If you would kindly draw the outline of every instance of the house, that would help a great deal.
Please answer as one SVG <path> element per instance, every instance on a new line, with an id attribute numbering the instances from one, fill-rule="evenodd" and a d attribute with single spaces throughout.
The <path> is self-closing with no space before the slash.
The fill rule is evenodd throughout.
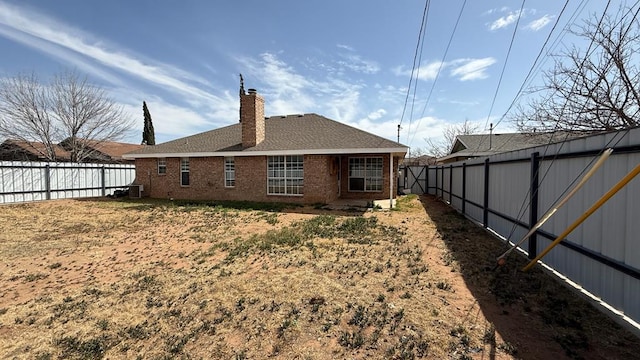
<path id="1" fill-rule="evenodd" d="M 107 141 L 87 141 L 83 140 L 83 145 L 90 154 L 81 161 L 84 163 L 132 163 L 133 160 L 123 159 L 122 154 L 133 151 L 143 147 L 142 145 Z M 9 161 L 50 161 L 51 156 L 47 156 L 47 147 L 40 142 L 15 140 L 9 139 L 0 144 L 0 160 Z M 66 140 L 60 143 L 52 145 L 56 161 L 59 162 L 72 162 L 71 148 L 68 141 Z"/>
<path id="2" fill-rule="evenodd" d="M 436 160 L 439 164 L 455 162 L 477 157 L 483 157 L 499 153 L 511 151 L 563 141 L 569 138 L 573 138 L 585 135 L 581 133 L 554 132 L 556 133 L 519 133 L 485 134 L 458 135 L 455 140 L 451 152 L 447 155 Z"/>
<path id="3" fill-rule="evenodd" d="M 7 161 L 49 161 L 50 156 L 47 156 L 48 151 L 46 146 L 41 142 L 17 140 L 13 139 L 6 139 L 0 146 L 0 160 Z M 70 154 L 62 147 L 54 143 L 52 146 L 55 157 L 57 161 L 66 162 L 70 161 Z"/>
<path id="4" fill-rule="evenodd" d="M 405 158 L 402 164 L 402 165 L 407 166 L 420 166 L 435 165 L 437 162 L 437 158 L 429 155 L 421 155 L 421 156 Z"/>
<path id="5" fill-rule="evenodd" d="M 82 152 L 88 155 L 81 161 L 88 163 L 132 163 L 133 159 L 124 159 L 123 154 L 137 150 L 143 147 L 143 145 L 110 141 L 102 141 L 78 139 L 79 145 L 82 149 Z M 59 145 L 70 152 L 73 146 L 69 138 L 62 141 Z"/>
<path id="6" fill-rule="evenodd" d="M 339 199 L 362 199 L 367 200 L 390 199 L 395 196 L 398 164 L 406 154 L 408 148 L 395 142 L 346 125 L 316 114 L 310 114 L 264 117 L 264 99 L 252 88 L 246 94 L 241 86 L 240 97 L 240 122 L 232 125 L 144 148 L 124 155 L 136 161 L 136 184 L 142 185 L 142 195 L 157 198 L 256 201 L 263 202 L 330 203 Z"/>

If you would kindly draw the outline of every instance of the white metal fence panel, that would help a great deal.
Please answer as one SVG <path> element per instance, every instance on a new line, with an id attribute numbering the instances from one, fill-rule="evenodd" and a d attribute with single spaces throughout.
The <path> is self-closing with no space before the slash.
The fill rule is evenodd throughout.
<path id="1" fill-rule="evenodd" d="M 128 164 L 91 164 L 32 162 L 17 162 L 1 161 L 0 166 L 0 203 L 13 203 L 55 199 L 102 196 L 112 194 L 117 189 L 126 187 L 132 183 L 135 178 L 135 166 Z"/>

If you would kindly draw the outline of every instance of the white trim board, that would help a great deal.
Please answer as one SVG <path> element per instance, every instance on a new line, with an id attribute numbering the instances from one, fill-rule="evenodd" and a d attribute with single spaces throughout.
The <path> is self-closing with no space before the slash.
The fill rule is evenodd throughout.
<path id="1" fill-rule="evenodd" d="M 159 158 L 188 157 L 192 158 L 199 157 L 231 157 L 267 156 L 290 155 L 331 155 L 354 154 L 378 154 L 401 153 L 406 154 L 408 148 L 402 147 L 397 148 L 369 148 L 347 149 L 318 149 L 296 150 L 282 150 L 260 151 L 220 151 L 216 152 L 168 153 L 140 154 L 124 154 L 122 157 L 126 159 L 147 158 Z"/>

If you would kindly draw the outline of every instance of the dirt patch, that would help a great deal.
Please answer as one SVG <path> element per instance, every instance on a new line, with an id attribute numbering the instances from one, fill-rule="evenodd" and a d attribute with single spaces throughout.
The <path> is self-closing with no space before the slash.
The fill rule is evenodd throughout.
<path id="1" fill-rule="evenodd" d="M 493 271 L 493 262 L 503 246 L 445 205 L 429 197 L 422 198 L 402 197 L 397 211 L 335 212 L 316 207 L 273 209 L 137 200 L 63 200 L 1 207 L 0 218 L 0 355 L 7 358 L 222 358 L 226 359 L 295 358 L 310 359 L 365 358 L 543 359 L 554 358 L 627 359 L 640 352 L 639 340 L 618 326 L 540 271 L 525 273 L 516 271 L 525 261 L 513 256 L 506 266 Z"/>

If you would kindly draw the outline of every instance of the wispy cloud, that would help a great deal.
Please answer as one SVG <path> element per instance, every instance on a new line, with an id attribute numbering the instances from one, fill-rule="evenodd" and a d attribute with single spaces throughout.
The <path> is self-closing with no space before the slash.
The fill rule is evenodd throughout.
<path id="1" fill-rule="evenodd" d="M 25 45 L 44 52 L 52 56 L 67 60 L 79 67 L 91 70 L 96 70 L 98 64 L 111 70 L 120 72 L 132 77 L 177 93 L 183 96 L 197 97 L 205 101 L 218 101 L 217 97 L 192 84 L 206 85 L 207 81 L 186 71 L 170 65 L 143 59 L 139 56 L 113 45 L 108 45 L 108 41 L 97 38 L 91 34 L 64 24 L 46 15 L 24 8 L 0 2 L 0 26 L 2 26 L 2 35 Z M 106 80 L 115 81 L 113 77 L 107 76 L 99 71 L 93 71 Z"/>
<path id="2" fill-rule="evenodd" d="M 256 80 L 257 78 L 261 87 L 260 92 L 270 99 L 265 105 L 267 115 L 275 115 L 312 112 L 321 113 L 340 121 L 349 121 L 355 118 L 359 112 L 360 92 L 361 85 L 356 84 L 332 77 L 326 77 L 320 80 L 305 76 L 300 73 L 291 65 L 282 60 L 275 53 L 262 53 L 258 59 L 247 57 L 240 57 L 236 59 L 242 68 Z"/>
<path id="3" fill-rule="evenodd" d="M 554 16 L 547 14 L 545 14 L 545 15 L 538 19 L 532 21 L 525 26 L 525 28 L 533 31 L 537 31 L 543 28 L 548 24 L 551 22 L 554 17 Z"/>
<path id="4" fill-rule="evenodd" d="M 356 50 L 352 47 L 348 45 L 344 44 L 337 44 L 336 47 L 350 51 L 354 51 Z"/>
<path id="5" fill-rule="evenodd" d="M 344 59 L 337 61 L 339 65 L 352 71 L 368 74 L 374 74 L 380 71 L 379 65 L 374 61 L 364 59 L 360 56 L 355 54 L 344 54 L 340 56 Z"/>
<path id="6" fill-rule="evenodd" d="M 488 78 L 487 69 L 496 62 L 496 59 L 492 57 L 488 57 L 480 59 L 461 59 L 455 60 L 452 65 L 455 67 L 451 71 L 451 75 L 459 78 L 459 80 L 464 81 L 483 79 Z"/>
<path id="7" fill-rule="evenodd" d="M 469 58 L 463 59 L 457 59 L 444 63 L 437 61 L 426 64 L 419 67 L 414 74 L 421 80 L 434 80 L 438 74 L 438 71 L 442 72 L 446 69 L 451 69 L 449 75 L 457 78 L 462 81 L 483 79 L 488 77 L 486 70 L 497 61 L 491 57 L 478 59 Z M 391 70 L 397 75 L 406 76 L 411 76 L 411 70 L 401 67 L 397 67 Z"/>
<path id="8" fill-rule="evenodd" d="M 509 8 L 505 6 L 505 7 L 489 9 L 490 10 L 488 10 L 481 14 L 483 15 L 490 15 L 499 12 L 504 12 L 509 11 Z"/>
<path id="9" fill-rule="evenodd" d="M 376 120 L 380 118 L 386 114 L 387 112 L 387 111 L 383 109 L 379 109 L 371 113 L 366 117 L 372 120 Z"/>
<path id="10" fill-rule="evenodd" d="M 414 73 L 419 79 L 424 80 L 434 80 L 437 76 L 439 71 L 445 68 L 448 64 L 438 61 L 435 61 L 419 66 Z M 391 70 L 397 75 L 410 76 L 412 71 L 401 66 Z"/>
<path id="11" fill-rule="evenodd" d="M 495 20 L 489 24 L 489 29 L 492 31 L 507 27 L 513 23 L 515 23 L 522 14 L 519 10 L 515 11 L 512 11 L 505 15 Z"/>

